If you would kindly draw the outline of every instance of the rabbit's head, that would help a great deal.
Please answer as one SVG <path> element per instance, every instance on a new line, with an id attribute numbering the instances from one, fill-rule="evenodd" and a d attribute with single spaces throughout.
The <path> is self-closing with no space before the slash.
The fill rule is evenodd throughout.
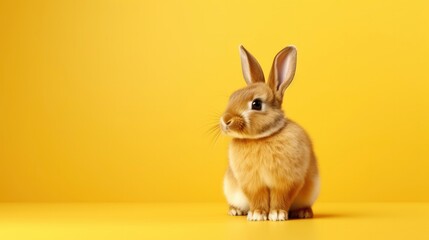
<path id="1" fill-rule="evenodd" d="M 284 93 L 286 89 L 292 81 L 295 73 L 297 56 L 296 48 L 292 46 L 288 46 L 282 50 L 275 56 L 269 77 L 266 83 L 263 72 L 257 60 L 242 46 L 240 46 L 240 53 L 243 75 L 246 82 L 247 86 L 234 92 L 230 98 L 226 109 L 220 120 L 220 127 L 225 134 L 235 138 L 250 139 L 255 139 L 269 136 L 277 132 L 285 125 L 285 117 L 281 107 Z"/>

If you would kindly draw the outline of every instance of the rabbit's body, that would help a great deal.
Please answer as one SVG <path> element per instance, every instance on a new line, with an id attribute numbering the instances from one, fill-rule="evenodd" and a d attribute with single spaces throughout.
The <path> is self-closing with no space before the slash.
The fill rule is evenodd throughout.
<path id="1" fill-rule="evenodd" d="M 281 107 L 283 99 L 284 92 L 291 82 L 294 76 L 296 64 L 296 49 L 291 46 L 285 48 L 276 55 L 269 78 L 266 84 L 261 67 L 255 58 L 242 47 L 240 47 L 243 74 L 248 86 L 235 92 L 231 96 L 225 112 L 220 120 L 220 127 L 225 134 L 233 137 L 229 150 L 229 165 L 224 180 L 224 191 L 230 207 L 230 215 L 247 215 L 249 220 L 285 220 L 289 218 L 307 218 L 313 216 L 311 207 L 316 199 L 319 192 L 319 178 L 316 160 L 311 141 L 304 129 L 294 122 L 286 118 Z"/>
<path id="2" fill-rule="evenodd" d="M 305 131 L 297 124 L 290 120 L 285 119 L 285 126 L 278 132 L 268 137 L 260 139 L 240 139 L 236 138 L 231 141 L 229 152 L 229 165 L 224 178 L 224 190 L 227 200 L 231 207 L 230 214 L 235 215 L 239 213 L 245 213 L 249 211 L 249 201 L 242 189 L 268 189 L 264 194 L 269 194 L 270 189 L 296 189 L 296 196 L 291 196 L 289 211 L 300 210 L 304 210 L 310 208 L 316 199 L 318 195 L 320 188 L 318 171 L 315 157 L 311 146 L 311 142 Z"/>

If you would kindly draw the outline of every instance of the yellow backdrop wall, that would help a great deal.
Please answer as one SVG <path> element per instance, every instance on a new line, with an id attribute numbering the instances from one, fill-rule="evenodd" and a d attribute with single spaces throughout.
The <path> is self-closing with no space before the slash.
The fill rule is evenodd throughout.
<path id="1" fill-rule="evenodd" d="M 231 92 L 243 85 L 237 46 L 242 43 L 256 56 L 267 74 L 275 54 L 286 45 L 292 44 L 298 47 L 298 64 L 296 77 L 286 94 L 284 108 L 289 116 L 303 125 L 312 136 L 319 160 L 322 178 L 321 201 L 429 201 L 429 59 L 429 1 L 333 1 L 235 1 L 227 0 L 205 1 L 194 0 L 176 1 L 46 1 L 0 1 L 0 201 L 222 201 L 221 181 L 227 160 L 227 137 L 221 137 L 215 142 L 207 131 L 222 111 Z"/>

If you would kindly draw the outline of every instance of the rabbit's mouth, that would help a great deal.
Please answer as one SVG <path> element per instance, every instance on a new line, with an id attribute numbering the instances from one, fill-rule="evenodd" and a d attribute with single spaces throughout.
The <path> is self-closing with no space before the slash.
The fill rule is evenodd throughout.
<path id="1" fill-rule="evenodd" d="M 237 137 L 239 135 L 243 135 L 242 131 L 238 131 L 234 128 L 236 127 L 232 127 L 228 125 L 226 125 L 222 123 L 221 122 L 220 127 L 221 129 L 224 134 L 232 137 Z M 241 136 L 240 138 L 242 138 Z"/>
<path id="2" fill-rule="evenodd" d="M 233 115 L 229 113 L 225 113 L 221 118 L 220 121 L 220 127 L 223 132 L 227 135 L 238 135 L 236 134 L 242 135 L 245 131 L 246 123 L 242 116 L 237 115 Z"/>

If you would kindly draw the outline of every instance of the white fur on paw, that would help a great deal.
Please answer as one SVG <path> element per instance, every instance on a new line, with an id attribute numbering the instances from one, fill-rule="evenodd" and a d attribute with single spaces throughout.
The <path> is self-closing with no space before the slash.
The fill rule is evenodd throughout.
<path id="1" fill-rule="evenodd" d="M 268 215 L 269 220 L 274 221 L 284 221 L 288 219 L 288 213 L 286 211 L 282 210 L 270 210 L 269 217 Z"/>
<path id="2" fill-rule="evenodd" d="M 240 216 L 244 215 L 244 212 L 239 209 L 231 208 L 230 210 L 229 208 L 228 214 L 232 216 Z"/>
<path id="3" fill-rule="evenodd" d="M 262 213 L 259 211 L 253 211 L 255 212 L 249 211 L 247 217 L 248 220 L 251 221 L 263 221 L 267 220 L 267 215 L 263 213 Z"/>

